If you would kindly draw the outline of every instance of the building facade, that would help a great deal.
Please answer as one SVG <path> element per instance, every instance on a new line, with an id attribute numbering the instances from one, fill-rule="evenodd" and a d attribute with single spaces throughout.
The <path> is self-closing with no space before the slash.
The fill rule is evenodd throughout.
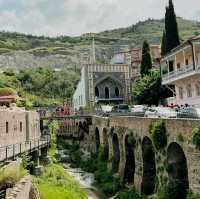
<path id="1" fill-rule="evenodd" d="M 140 75 L 140 67 L 142 59 L 142 49 L 140 48 L 132 48 L 131 50 L 117 53 L 118 54 L 115 54 L 111 61 L 112 64 L 116 64 L 114 63 L 120 64 L 124 63 L 125 64 L 130 64 L 131 66 L 131 77 L 133 80 L 137 79 Z M 151 55 L 154 69 L 155 68 L 159 68 L 160 67 L 161 53 L 161 46 L 159 45 L 151 45 L 150 48 Z"/>
<path id="2" fill-rule="evenodd" d="M 84 107 L 92 105 L 93 106 L 99 103 L 108 104 L 128 102 L 130 99 L 131 94 L 130 81 L 130 65 L 124 64 L 110 64 L 106 65 L 102 64 L 103 65 L 93 64 L 84 64 L 81 69 L 81 79 L 78 84 L 75 92 L 73 96 L 73 105 L 75 110 L 79 110 L 81 106 Z"/>
<path id="3" fill-rule="evenodd" d="M 196 107 L 200 107 L 200 36 L 196 36 L 184 42 L 165 56 L 162 58 L 161 62 L 162 84 L 170 86 L 174 84 L 175 90 L 173 103 L 180 105 L 184 105 L 186 104 L 191 105 Z"/>
<path id="4" fill-rule="evenodd" d="M 35 111 L 26 111 L 25 109 L 16 107 L 12 107 L 8 108 L 0 106 L 0 147 L 7 145 L 9 145 L 27 142 L 31 140 L 35 140 L 40 138 L 41 137 L 40 126 L 40 119 L 39 114 Z"/>

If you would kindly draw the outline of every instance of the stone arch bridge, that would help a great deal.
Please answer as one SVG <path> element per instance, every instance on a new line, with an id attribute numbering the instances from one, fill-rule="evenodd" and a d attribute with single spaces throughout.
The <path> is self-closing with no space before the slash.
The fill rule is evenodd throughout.
<path id="1" fill-rule="evenodd" d="M 85 150 L 95 153 L 99 148 L 101 146 L 107 149 L 108 165 L 114 172 L 118 173 L 123 183 L 135 185 L 138 190 L 147 195 L 153 194 L 157 188 L 158 184 L 162 184 L 166 182 L 170 181 L 181 186 L 183 191 L 189 188 L 195 192 L 200 193 L 200 168 L 199 164 L 200 160 L 200 151 L 198 151 L 192 143 L 192 130 L 200 124 L 200 120 L 184 119 L 164 119 L 168 135 L 168 143 L 164 150 L 160 151 L 156 151 L 151 139 L 149 128 L 152 123 L 157 121 L 160 119 L 143 118 L 127 116 L 99 117 L 101 116 L 91 116 L 89 121 L 87 116 L 87 123 L 83 117 L 77 132 L 84 131 L 85 135 L 82 140 L 83 145 Z M 85 124 L 88 128 L 82 128 L 84 122 L 86 122 Z M 180 134 L 183 139 L 180 139 Z"/>

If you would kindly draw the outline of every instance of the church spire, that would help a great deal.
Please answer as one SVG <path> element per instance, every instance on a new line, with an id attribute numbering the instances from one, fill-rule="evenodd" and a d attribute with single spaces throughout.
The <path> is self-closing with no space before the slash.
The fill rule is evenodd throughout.
<path id="1" fill-rule="evenodd" d="M 95 41 L 94 34 L 91 36 L 93 37 L 92 42 L 92 60 L 91 60 L 93 64 L 96 63 L 96 56 L 95 45 Z"/>

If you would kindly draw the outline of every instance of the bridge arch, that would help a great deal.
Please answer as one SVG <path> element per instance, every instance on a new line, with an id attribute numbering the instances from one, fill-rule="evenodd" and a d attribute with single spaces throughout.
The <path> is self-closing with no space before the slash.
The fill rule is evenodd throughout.
<path id="1" fill-rule="evenodd" d="M 134 182 L 135 166 L 135 160 L 134 143 L 131 142 L 131 139 L 132 135 L 127 135 L 126 134 L 124 143 L 125 149 L 125 156 L 126 158 L 124 172 L 124 178 L 123 180 L 125 184 L 133 184 Z"/>
<path id="2" fill-rule="evenodd" d="M 108 160 L 109 156 L 109 147 L 108 136 L 108 132 L 106 128 L 103 128 L 103 142 L 104 150 L 105 160 Z"/>
<path id="3" fill-rule="evenodd" d="M 188 174 L 187 160 L 184 152 L 182 148 L 178 143 L 174 142 L 172 142 L 169 146 L 167 150 L 167 170 L 169 178 L 169 188 L 173 190 L 168 193 L 173 192 L 173 197 L 176 198 L 176 199 L 180 198 L 185 199 L 187 194 L 187 191 L 189 187 Z M 175 197 L 174 196 L 175 193 Z"/>
<path id="4" fill-rule="evenodd" d="M 149 137 L 144 137 L 142 141 L 142 149 L 143 167 L 143 174 L 141 186 L 141 192 L 146 195 L 150 195 L 154 193 L 156 181 L 156 168 L 155 157 L 155 153 L 154 148 L 152 142 Z"/>
<path id="5" fill-rule="evenodd" d="M 95 147 L 96 154 L 99 150 L 100 146 L 100 133 L 98 127 L 96 127 L 95 130 L 95 141 L 96 147 L 95 145 L 96 149 Z"/>
<path id="6" fill-rule="evenodd" d="M 115 133 L 113 133 L 112 137 L 113 153 L 112 168 L 113 172 L 117 173 L 119 169 L 120 157 L 120 151 L 119 142 L 118 135 Z"/>

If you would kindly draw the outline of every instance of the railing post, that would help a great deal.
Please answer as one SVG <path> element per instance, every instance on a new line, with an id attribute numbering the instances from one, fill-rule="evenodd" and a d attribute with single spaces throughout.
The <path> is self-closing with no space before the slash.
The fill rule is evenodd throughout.
<path id="1" fill-rule="evenodd" d="M 22 144 L 20 142 L 20 155 L 22 152 Z"/>
<path id="2" fill-rule="evenodd" d="M 38 138 L 38 151 L 40 147 L 40 140 Z"/>
<path id="3" fill-rule="evenodd" d="M 6 145 L 6 160 L 8 160 L 8 147 Z"/>
<path id="4" fill-rule="evenodd" d="M 13 160 L 15 160 L 15 145 L 13 145 Z"/>

